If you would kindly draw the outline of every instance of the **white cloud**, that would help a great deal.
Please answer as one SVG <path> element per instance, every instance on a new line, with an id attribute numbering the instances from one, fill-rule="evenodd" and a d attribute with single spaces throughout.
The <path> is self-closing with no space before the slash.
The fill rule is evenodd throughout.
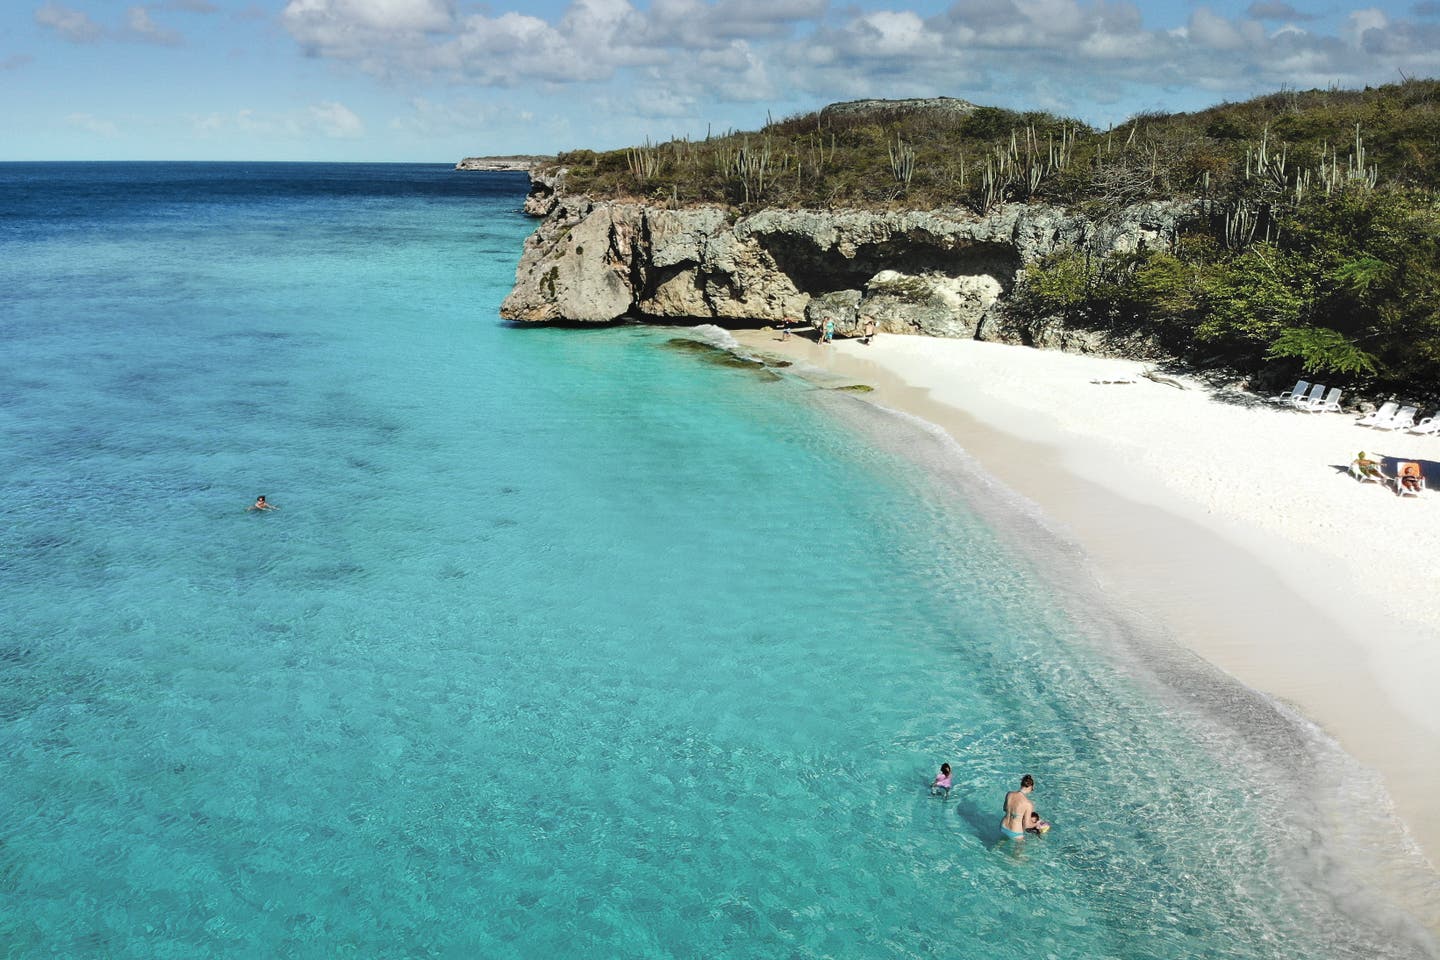
<path id="1" fill-rule="evenodd" d="M 281 15 L 290 28 L 314 32 L 322 35 L 331 31 L 371 31 L 404 33 L 421 32 L 445 32 L 451 28 L 455 15 L 453 3 L 448 0 L 290 0 Z"/>
<path id="2" fill-rule="evenodd" d="M 1394 79 L 1396 66 L 1414 75 L 1440 74 L 1440 25 L 1392 20 L 1375 8 L 1351 12 L 1343 32 L 1318 33 L 1272 22 L 1308 18 L 1281 0 L 1255 0 L 1244 14 L 1229 17 L 1208 6 L 1192 7 L 1185 22 L 1147 22 L 1141 6 L 1129 0 L 956 0 L 929 18 L 907 8 L 832 7 L 829 0 L 584 0 L 573 0 L 559 14 L 497 10 L 455 0 L 288 0 L 280 21 L 309 54 L 350 63 L 376 76 L 478 86 L 530 86 L 554 92 L 563 88 L 626 84 L 634 93 L 603 93 L 607 106 L 633 117 L 676 118 L 718 112 L 713 104 L 768 101 L 776 107 L 863 96 L 953 95 L 1002 105 L 1082 105 L 1167 101 L 1176 87 L 1238 97 L 1290 86 L 1358 85 Z"/>
<path id="3" fill-rule="evenodd" d="M 364 135 L 364 124 L 356 114 L 339 102 L 325 102 L 309 108 L 310 116 L 319 132 L 329 137 L 341 139 L 356 139 Z"/>
<path id="4" fill-rule="evenodd" d="M 1251 20 L 1233 21 L 1215 14 L 1205 7 L 1200 7 L 1192 13 L 1187 33 L 1190 41 L 1213 50 L 1236 51 L 1250 47 L 1263 40 L 1263 27 Z"/>
<path id="5" fill-rule="evenodd" d="M 189 117 L 191 129 L 200 137 L 225 136 L 238 133 L 253 139 L 276 140 L 302 140 L 318 135 L 335 139 L 358 139 L 365 135 L 364 123 L 354 112 L 339 102 L 325 101 L 300 110 L 278 113 L 273 113 L 244 108 L 232 113 L 215 113 Z"/>
<path id="6" fill-rule="evenodd" d="M 124 9 L 123 19 L 119 25 L 108 27 L 97 22 L 84 12 L 66 7 L 52 0 L 47 0 L 34 14 L 35 21 L 42 26 L 54 30 L 67 40 L 79 43 L 113 40 L 138 41 L 168 46 L 177 46 L 184 40 L 179 33 L 156 22 L 151 15 L 155 11 L 179 11 L 189 13 L 211 13 L 217 9 L 206 0 L 162 0 L 156 3 L 132 5 Z"/>
<path id="7" fill-rule="evenodd" d="M 1364 46 L 1366 34 L 1372 31 L 1384 31 L 1389 24 L 1388 18 L 1384 12 L 1375 8 L 1370 8 L 1353 11 L 1349 14 L 1346 34 L 1351 43 L 1357 46 Z"/>
<path id="8" fill-rule="evenodd" d="M 407 115 L 392 117 L 388 124 L 389 129 L 417 138 L 426 139 L 449 136 L 459 132 L 481 131 L 490 126 L 503 112 L 501 107 L 494 103 L 464 99 L 451 103 L 438 103 L 423 97 L 411 99 L 411 112 Z"/>
<path id="9" fill-rule="evenodd" d="M 66 123 L 79 128 L 93 135 L 106 138 L 113 138 L 119 134 L 118 126 L 112 121 L 97 117 L 89 113 L 72 113 L 65 118 Z"/>
<path id="10" fill-rule="evenodd" d="M 84 12 L 65 7 L 58 3 L 49 0 L 35 11 L 34 19 L 37 24 L 54 30 L 66 39 L 75 42 L 92 42 L 101 38 L 104 30 Z"/>
<path id="11" fill-rule="evenodd" d="M 174 31 L 160 27 L 151 20 L 148 9 L 143 6 L 132 6 L 127 11 L 127 28 L 130 36 L 136 39 L 163 45 L 178 45 L 181 41 L 180 35 Z"/>

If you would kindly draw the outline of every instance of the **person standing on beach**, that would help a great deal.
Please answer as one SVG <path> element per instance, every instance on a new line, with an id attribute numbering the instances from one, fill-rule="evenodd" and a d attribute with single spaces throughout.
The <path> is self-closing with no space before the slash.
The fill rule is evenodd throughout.
<path id="1" fill-rule="evenodd" d="M 1007 793 L 1003 802 L 1004 816 L 1000 825 L 1002 836 L 1011 839 L 1023 839 L 1030 815 L 1035 811 L 1028 795 L 1034 790 L 1034 779 L 1030 774 L 1022 775 L 1019 790 Z"/>
<path id="2" fill-rule="evenodd" d="M 783 318 L 780 325 L 782 332 L 782 341 L 789 340 L 792 321 L 788 316 Z"/>
<path id="3" fill-rule="evenodd" d="M 862 342 L 866 345 L 870 345 L 876 332 L 877 325 L 874 318 L 872 317 L 866 319 L 864 324 Z"/>
<path id="4" fill-rule="evenodd" d="M 833 318 L 827 318 L 824 322 L 821 340 L 825 343 L 832 343 L 833 339 L 835 323 Z"/>

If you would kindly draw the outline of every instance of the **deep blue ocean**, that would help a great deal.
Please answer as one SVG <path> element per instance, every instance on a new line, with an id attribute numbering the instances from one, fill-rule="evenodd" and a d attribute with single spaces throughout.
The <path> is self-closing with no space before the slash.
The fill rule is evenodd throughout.
<path id="1" fill-rule="evenodd" d="M 1435 956 L 1434 940 L 1362 878 L 1367 870 L 1326 826 L 1345 763 L 1285 711 L 1149 638 L 1086 589 L 1081 561 L 1017 503 L 1010 520 L 979 470 L 925 429 L 781 371 L 725 362 L 717 332 L 676 328 L 518 329 L 497 319 L 531 220 L 520 215 L 524 175 L 460 173 L 433 165 L 217 164 L 0 164 L 0 957 L 326 957 L 1347 958 Z M 1000 798 L 1027 772 L 1040 783 L 1033 800 L 1056 828 L 1023 844 L 999 840 Z M 956 770 L 948 800 L 925 789 L 943 760 Z M 247 512 L 258 493 L 281 509 Z"/>

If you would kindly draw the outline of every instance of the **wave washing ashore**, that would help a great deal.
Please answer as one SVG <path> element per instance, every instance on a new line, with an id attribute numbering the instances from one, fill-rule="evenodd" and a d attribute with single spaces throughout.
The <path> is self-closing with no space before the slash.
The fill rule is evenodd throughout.
<path id="1" fill-rule="evenodd" d="M 1312 414 L 1183 378 L 1170 384 L 1145 379 L 1143 363 L 978 342 L 891 336 L 826 345 L 760 330 L 734 333 L 750 353 L 782 355 L 823 385 L 873 385 L 866 399 L 938 424 L 1000 480 L 1037 504 L 1096 560 L 1110 592 L 1163 623 L 1181 641 L 1240 680 L 1299 709 L 1385 779 L 1399 816 L 1389 833 L 1362 841 L 1402 850 L 1414 842 L 1432 865 L 1440 860 L 1440 704 L 1440 580 L 1428 559 L 1440 554 L 1440 496 L 1398 497 L 1390 486 L 1357 483 L 1346 467 L 1361 448 L 1389 463 L 1419 460 L 1432 474 L 1440 465 L 1440 443 L 1433 437 L 1365 430 L 1350 415 Z M 1413 901 L 1432 929 L 1440 929 L 1440 899 L 1423 885 Z"/>
<path id="2" fill-rule="evenodd" d="M 1158 642 L 1075 570 L 1075 553 L 932 430 L 754 365 L 736 366 L 669 329 L 517 330 L 496 322 L 529 221 L 517 214 L 525 177 L 403 165 L 0 164 L 0 282 L 6 350 L 0 352 L 0 570 L 7 604 L 0 632 L 0 941 L 12 955 L 77 957 L 624 956 L 1295 958 L 1435 957 L 1435 943 L 1411 907 L 1377 893 L 1325 818 L 1332 805 L 1379 813 L 1381 795 L 1348 776 L 1347 760 L 1267 701 Z M 1054 828 L 1017 844 L 999 838 L 1000 801 L 1028 772 L 1035 806 Z M 929 791 L 940 762 L 953 771 L 949 797 Z M 1371 868 L 1404 870 L 1388 850 L 1373 851 Z M 1354 796 L 1321 796 L 1324 777 Z"/>

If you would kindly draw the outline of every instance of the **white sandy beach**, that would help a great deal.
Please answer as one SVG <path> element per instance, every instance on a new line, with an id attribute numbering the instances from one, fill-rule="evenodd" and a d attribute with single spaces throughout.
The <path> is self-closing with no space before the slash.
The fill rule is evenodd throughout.
<path id="1" fill-rule="evenodd" d="M 1433 865 L 1440 859 L 1440 615 L 1440 489 L 1415 498 L 1351 478 L 1344 469 L 1360 450 L 1384 456 L 1391 474 L 1395 458 L 1420 460 L 1433 487 L 1440 478 L 1440 439 L 1359 428 L 1348 414 L 1309 414 L 1185 380 L 1186 390 L 1143 379 L 1146 364 L 972 341 L 882 335 L 870 346 L 847 340 L 824 347 L 797 336 L 783 342 L 769 331 L 736 331 L 740 343 L 758 353 L 781 354 L 838 381 L 871 384 L 873 401 L 927 419 L 945 429 L 995 477 L 1036 503 L 1092 555 L 1109 592 L 1164 622 L 1179 640 L 1240 681 L 1290 704 L 1333 736 L 1352 756 L 1384 777 L 1400 818 Z M 1135 383 L 1102 385 L 1090 381 L 1120 379 Z"/>

